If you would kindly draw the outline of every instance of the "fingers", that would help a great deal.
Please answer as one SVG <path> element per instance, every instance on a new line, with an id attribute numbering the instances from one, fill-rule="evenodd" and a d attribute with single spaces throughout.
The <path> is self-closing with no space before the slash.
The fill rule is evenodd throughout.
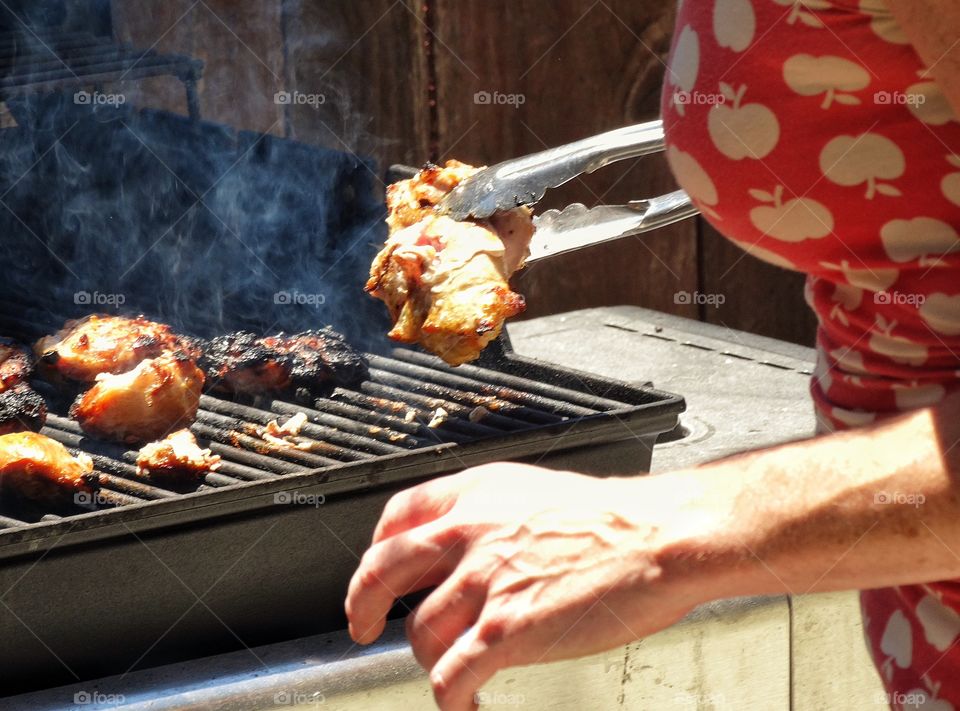
<path id="1" fill-rule="evenodd" d="M 351 580 L 345 605 L 351 637 L 359 643 L 367 644 L 375 640 L 382 633 L 389 610 L 397 598 L 408 593 L 438 584 L 448 577 L 462 557 L 462 544 L 446 522 L 435 522 L 417 528 L 405 534 L 394 536 L 373 546 L 365 553 L 357 570 Z"/>
<path id="2" fill-rule="evenodd" d="M 476 694 L 485 683 L 500 669 L 509 666 L 500 645 L 491 644 L 484 640 L 483 624 L 478 623 L 461 636 L 440 659 L 430 672 L 430 680 L 438 706 L 444 711 L 472 711 L 477 708 Z"/>
<path id="3" fill-rule="evenodd" d="M 455 574 L 446 580 L 420 604 L 406 619 L 406 632 L 417 661 L 426 669 L 430 670 L 463 632 L 474 624 L 480 615 L 486 598 L 486 586 L 481 582 L 472 582 L 470 577 Z"/>
<path id="4" fill-rule="evenodd" d="M 460 474 L 431 480 L 396 494 L 386 504 L 374 533 L 373 545 L 385 539 L 437 519 L 449 512 L 457 500 L 457 495 L 468 479 Z"/>

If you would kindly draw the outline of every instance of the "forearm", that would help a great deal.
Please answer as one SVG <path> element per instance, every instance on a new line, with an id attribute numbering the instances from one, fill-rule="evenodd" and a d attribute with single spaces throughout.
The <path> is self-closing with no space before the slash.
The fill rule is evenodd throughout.
<path id="1" fill-rule="evenodd" d="M 661 556 L 667 577 L 689 578 L 713 597 L 741 595 L 871 588 L 960 577 L 960 463 L 952 444 L 960 440 L 960 408 L 955 400 L 872 427 L 739 456 L 686 472 L 664 475 L 664 490 L 680 492 L 672 503 L 677 518 L 690 517 Z"/>
<path id="2" fill-rule="evenodd" d="M 955 112 L 960 116 L 960 4 L 952 0 L 936 0 L 925 2 L 914 0 L 887 0 L 887 4 L 926 66 L 932 68 L 933 77 L 938 83 Z"/>

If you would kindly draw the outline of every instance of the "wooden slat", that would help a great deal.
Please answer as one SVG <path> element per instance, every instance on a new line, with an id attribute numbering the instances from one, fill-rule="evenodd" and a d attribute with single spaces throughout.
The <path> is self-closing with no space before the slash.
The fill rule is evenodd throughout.
<path id="1" fill-rule="evenodd" d="M 306 93 L 322 93 L 327 99 L 319 108 L 303 105 L 290 107 L 289 114 L 292 138 L 341 150 L 352 150 L 377 159 L 383 171 L 392 163 L 421 164 L 429 158 L 429 133 L 427 76 L 422 4 L 411 1 L 369 0 L 358 2 L 344 0 L 335 2 L 288 3 L 291 7 L 284 23 L 287 45 L 287 83 L 290 88 Z"/>
<path id="2" fill-rule="evenodd" d="M 201 114 L 206 119 L 229 124 L 239 129 L 283 135 L 282 107 L 275 103 L 274 96 L 283 86 L 284 57 L 280 2 L 244 3 L 233 0 L 205 0 L 192 10 L 194 30 L 194 56 L 204 61 L 205 66 L 200 95 Z"/>
<path id="3" fill-rule="evenodd" d="M 702 320 L 770 337 L 812 346 L 815 340 L 816 318 L 805 302 L 803 294 L 804 278 L 802 274 L 770 265 L 744 253 L 742 249 L 725 239 L 710 226 L 703 221 L 702 253 L 702 279 L 701 292 L 705 294 L 722 294 L 725 300 L 721 306 L 704 305 L 700 315 Z"/>
<path id="4" fill-rule="evenodd" d="M 274 102 L 274 95 L 283 85 L 284 58 L 280 3 L 236 3 L 229 0 L 209 0 L 198 4 L 185 0 L 173 0 L 169 2 L 131 3 L 114 3 L 114 25 L 117 38 L 138 48 L 189 55 L 205 62 L 203 77 L 198 86 L 201 113 L 204 119 L 228 124 L 239 129 L 282 134 L 282 108 Z M 142 106 L 186 113 L 185 87 L 177 78 L 163 77 L 141 81 L 124 83 L 123 90 L 130 102 Z"/>
<path id="5" fill-rule="evenodd" d="M 117 39 L 139 49 L 152 48 L 159 52 L 172 52 L 193 56 L 195 49 L 194 21 L 197 16 L 197 7 L 191 8 L 192 2 L 185 0 L 170 0 L 166 2 L 132 3 L 116 2 L 112 3 L 114 34 Z M 175 77 L 160 77 L 137 81 L 124 82 L 121 88 L 130 104 L 187 114 L 187 106 L 183 84 Z"/>
<path id="6" fill-rule="evenodd" d="M 513 0 L 489 0 L 480 4 L 443 0 L 432 7 L 438 114 L 435 146 L 437 159 L 454 158 L 478 164 L 495 162 L 657 116 L 659 91 L 673 17 L 673 3 L 627 0 L 592 4 L 569 0 L 546 3 L 518 3 Z M 677 291 L 696 289 L 696 226 L 691 222 L 664 230 L 651 237 L 593 249 L 540 264 L 517 277 L 516 287 L 527 296 L 529 316 L 610 304 L 639 304 L 673 313 L 696 317 L 695 307 L 674 303 Z M 550 193 L 542 208 L 559 207 L 574 201 L 590 204 L 619 202 L 664 192 L 675 187 L 660 156 L 611 167 Z M 476 92 L 521 96 L 522 105 L 476 103 Z"/>

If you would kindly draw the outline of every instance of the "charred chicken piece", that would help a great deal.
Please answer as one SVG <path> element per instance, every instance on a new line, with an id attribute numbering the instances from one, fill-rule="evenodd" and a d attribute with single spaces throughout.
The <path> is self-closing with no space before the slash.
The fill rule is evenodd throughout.
<path id="1" fill-rule="evenodd" d="M 44 426 L 47 414 L 46 402 L 40 395 L 26 384 L 22 383 L 0 392 L 0 435 L 17 432 L 32 431 L 38 431 Z"/>
<path id="2" fill-rule="evenodd" d="M 85 432 L 95 437 L 129 443 L 146 442 L 162 438 L 172 431 L 190 424 L 196 416 L 205 376 L 189 355 L 182 352 L 173 352 L 144 360 L 132 370 L 119 374 L 103 373 L 97 376 L 95 384 L 75 401 L 70 410 L 70 416 L 75 417 Z"/>
<path id="3" fill-rule="evenodd" d="M 26 382 L 34 370 L 34 360 L 33 355 L 28 347 L 12 339 L 0 337 L 0 393 Z"/>
<path id="4" fill-rule="evenodd" d="M 0 435 L 0 490 L 5 494 L 40 503 L 58 505 L 75 501 L 75 496 L 81 493 L 91 497 L 97 487 L 97 476 L 93 470 L 93 462 L 85 455 L 72 456 L 64 445 L 41 434 L 29 432 Z"/>
<path id="5" fill-rule="evenodd" d="M 169 435 L 165 439 L 147 444 L 141 448 L 136 459 L 137 475 L 162 484 L 191 484 L 200 482 L 206 473 L 217 469 L 220 464 L 221 456 L 212 454 L 210 449 L 204 449 L 199 446 L 193 434 L 187 429 L 181 429 Z"/>
<path id="6" fill-rule="evenodd" d="M 201 367 L 205 370 L 211 390 L 234 394 L 239 393 L 254 395 L 270 394 L 277 395 L 303 388 L 311 392 L 318 392 L 335 385 L 354 386 L 368 376 L 368 366 L 361 354 L 351 347 L 341 335 L 329 328 L 322 330 L 262 337 L 249 332 L 239 332 L 214 338 L 207 345 L 200 360 Z"/>
<path id="7" fill-rule="evenodd" d="M 68 321 L 58 333 L 41 338 L 34 346 L 44 377 L 54 380 L 59 378 L 91 384 L 100 373 L 118 374 L 129 371 L 145 359 L 154 358 L 167 351 L 183 351 L 196 357 L 196 348 L 189 340 L 175 334 L 167 325 L 153 322 L 141 317 L 133 318 L 94 314 L 81 319 Z"/>
<path id="8" fill-rule="evenodd" d="M 509 289 L 508 280 L 528 256 L 534 229 L 531 210 L 524 207 L 496 214 L 487 220 L 455 221 L 438 213 L 435 205 L 460 182 L 478 170 L 457 161 L 448 161 L 444 167 L 428 165 L 413 178 L 390 185 L 387 195 L 389 239 L 375 259 L 365 288 L 373 296 L 385 302 L 394 322 L 389 338 L 406 343 L 418 343 L 454 366 L 476 359 L 484 347 L 499 335 L 505 320 L 522 312 L 525 306 L 523 297 Z"/>
<path id="9" fill-rule="evenodd" d="M 0 435 L 31 430 L 36 431 L 42 428 L 46 420 L 47 410 L 45 400 L 28 385 L 28 380 L 33 371 L 34 362 L 33 355 L 28 347 L 9 338 L 0 338 Z"/>

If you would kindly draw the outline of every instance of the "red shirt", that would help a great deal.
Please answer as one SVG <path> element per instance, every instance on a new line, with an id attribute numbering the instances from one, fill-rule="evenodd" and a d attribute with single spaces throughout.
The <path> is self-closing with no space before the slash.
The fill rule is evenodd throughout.
<path id="1" fill-rule="evenodd" d="M 936 403 L 960 383 L 960 123 L 882 1 L 685 0 L 681 3 L 662 103 L 670 166 L 708 219 L 722 233 L 758 258 L 807 274 L 806 300 L 818 315 L 818 364 L 811 388 L 821 432 L 864 424 L 906 409 Z M 892 706 L 900 708 L 935 698 L 960 709 L 960 585 L 947 582 L 861 593 L 867 634 Z M 912 492 L 877 492 L 877 503 L 900 500 Z"/>

